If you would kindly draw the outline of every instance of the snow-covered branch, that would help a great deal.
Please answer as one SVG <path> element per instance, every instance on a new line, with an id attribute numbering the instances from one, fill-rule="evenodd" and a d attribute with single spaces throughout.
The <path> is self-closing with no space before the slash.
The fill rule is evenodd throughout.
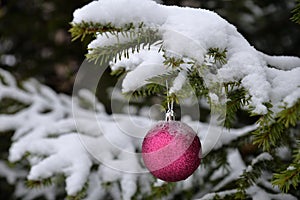
<path id="1" fill-rule="evenodd" d="M 91 3 L 75 11 L 71 31 L 75 39 L 83 37 L 87 34 L 94 34 L 95 40 L 90 43 L 88 54 L 95 57 L 96 62 L 100 55 L 104 62 L 114 54 L 121 58 L 108 63 L 113 71 L 126 71 L 122 85 L 122 91 L 126 93 L 133 92 L 150 84 L 157 76 L 163 79 L 163 88 L 167 80 L 166 75 L 173 76 L 168 92 L 183 95 L 188 86 L 192 85 L 196 91 L 190 90 L 185 97 L 197 92 L 196 99 L 203 97 L 209 99 L 212 113 L 211 122 L 214 116 L 213 109 L 223 112 L 221 122 L 225 121 L 228 102 L 233 103 L 233 114 L 239 110 L 247 110 L 252 114 L 262 115 L 258 125 L 250 125 L 239 128 L 225 129 L 215 124 L 196 121 L 188 116 L 181 116 L 181 120 L 193 128 L 203 143 L 203 165 L 189 178 L 174 185 L 166 196 L 170 199 L 184 190 L 202 187 L 195 198 L 210 199 L 217 195 L 222 198 L 241 191 L 255 199 L 280 199 L 284 198 L 295 199 L 291 194 L 279 195 L 280 191 L 270 187 L 271 176 L 267 173 L 259 177 L 254 177 L 251 183 L 246 182 L 244 189 L 237 184 L 236 189 L 231 185 L 236 183 L 249 173 L 262 162 L 269 161 L 274 157 L 268 153 L 256 152 L 251 155 L 252 162 L 235 146 L 239 142 L 251 138 L 249 133 L 256 130 L 257 144 L 268 144 L 269 148 L 275 146 L 285 130 L 297 124 L 297 111 L 300 95 L 300 59 L 295 57 L 276 57 L 263 54 L 250 45 L 235 27 L 215 13 L 207 10 L 164 6 L 148 0 L 113 0 L 98 0 Z M 58 196 L 83 197 L 90 200 L 111 197 L 115 199 L 141 199 L 148 196 L 155 197 L 155 189 L 168 184 L 156 180 L 149 174 L 142 161 L 140 152 L 143 138 L 151 126 L 158 121 L 136 114 L 127 115 L 123 113 L 107 115 L 103 105 L 97 100 L 92 92 L 84 88 L 72 97 L 56 92 L 33 79 L 20 83 L 7 71 L 0 69 L 0 101 L 11 101 L 4 113 L 0 113 L 0 132 L 14 132 L 8 157 L 9 161 L 15 163 L 20 170 L 10 169 L 5 162 L 0 161 L 0 176 L 6 177 L 7 181 L 16 185 L 16 196 L 31 200 L 42 195 L 48 199 L 54 199 Z M 25 189 L 25 178 L 32 187 L 50 181 L 52 185 L 36 192 Z M 57 187 L 65 185 L 65 192 Z M 272 128 L 273 122 L 281 122 Z M 229 98 L 224 96 L 234 94 Z"/>
<path id="2" fill-rule="evenodd" d="M 31 169 L 27 172 L 25 167 L 20 175 L 16 175 L 1 163 L 2 174 L 6 176 L 8 181 L 18 185 L 16 193 L 28 194 L 28 200 L 44 194 L 46 199 L 53 199 L 53 195 L 49 195 L 49 191 L 56 191 L 57 196 L 61 191 L 56 189 L 52 186 L 37 193 L 26 193 L 24 189 L 24 179 L 27 173 L 28 180 L 35 181 L 49 179 L 54 180 L 62 174 L 65 178 L 67 195 L 77 195 L 87 184 L 87 199 L 96 199 L 108 193 L 113 196 L 119 191 L 123 199 L 130 199 L 138 190 L 145 195 L 150 193 L 154 179 L 149 175 L 141 162 L 138 154 L 129 155 L 130 152 L 140 151 L 142 138 L 153 123 L 150 119 L 139 116 L 128 116 L 123 114 L 111 115 L 106 114 L 102 105 L 98 101 L 95 110 L 81 102 L 90 102 L 91 93 L 85 90 L 80 91 L 78 96 L 73 99 L 73 106 L 71 97 L 56 93 L 46 86 L 40 84 L 36 81 L 32 80 L 23 83 L 24 89 L 20 88 L 14 83 L 15 79 L 7 72 L 1 69 L 0 76 L 4 79 L 0 85 L 0 92 L 1 100 L 5 98 L 16 100 L 26 106 L 14 114 L 0 114 L 0 132 L 14 131 L 13 140 L 9 153 L 9 161 L 14 162 L 25 160 L 29 163 Z M 215 150 L 255 129 L 255 125 L 240 129 L 233 129 L 229 131 L 225 131 Z M 195 129 L 201 139 L 205 138 L 209 125 L 207 124 L 186 119 L 185 122 Z M 205 169 L 201 169 L 193 177 L 181 183 L 188 188 L 193 186 L 190 181 L 202 176 L 200 171 Z M 124 131 L 131 131 L 131 137 L 124 135 Z M 180 191 L 179 187 L 170 194 L 175 194 Z M 141 173 L 131 173 L 127 171 L 133 171 Z M 243 171 L 240 165 L 238 170 Z M 109 186 L 104 185 L 111 182 Z"/>
<path id="3" fill-rule="evenodd" d="M 174 6 L 171 7 L 158 4 L 150 0 L 144 0 L 142 4 L 137 0 L 102 0 L 98 1 L 94 1 L 74 12 L 73 26 L 75 26 L 81 23 L 109 24 L 110 27 L 115 27 L 121 29 L 128 24 L 132 24 L 133 29 L 130 31 L 135 32 L 134 27 L 139 27 L 142 23 L 144 27 L 157 30 L 157 34 L 160 34 L 162 42 L 150 45 L 155 49 L 147 52 L 135 52 L 127 61 L 127 56 L 123 57 L 120 62 L 112 65 L 112 70 L 122 63 L 122 67 L 129 71 L 123 82 L 123 92 L 135 91 L 138 88 L 142 87 L 145 80 L 155 76 L 165 74 L 168 69 L 164 65 L 162 59 L 155 59 L 164 55 L 190 59 L 189 61 L 194 60 L 198 65 L 207 64 L 205 58 L 210 48 L 215 48 L 221 50 L 226 50 L 226 62 L 222 67 L 218 67 L 214 80 L 225 83 L 232 82 L 241 82 L 241 86 L 247 90 L 251 99 L 249 106 L 254 114 L 266 114 L 268 110 L 264 103 L 270 102 L 274 105 L 272 110 L 276 113 L 280 111 L 282 106 L 288 105 L 289 108 L 294 105 L 299 98 L 299 94 L 300 58 L 285 56 L 272 56 L 266 55 L 258 51 L 248 43 L 244 37 L 238 32 L 236 28 L 214 12 L 202 9 L 182 8 Z M 103 36 L 99 36 L 96 40 L 91 43 L 90 47 L 94 48 L 113 45 L 116 41 L 113 35 L 110 40 Z M 185 69 L 186 62 L 180 66 L 185 70 L 190 69 L 191 66 Z M 133 69 L 132 66 L 138 59 L 139 61 Z M 162 48 L 164 53 L 154 50 Z M 151 71 L 146 67 L 151 63 Z M 160 69 L 159 75 L 154 69 Z M 283 85 L 287 85 L 283 91 L 282 89 Z M 149 70 L 145 76 L 145 69 Z M 149 57 L 144 55 L 149 53 Z M 181 72 L 178 76 L 182 76 Z M 284 80 L 285 84 L 281 83 Z"/>

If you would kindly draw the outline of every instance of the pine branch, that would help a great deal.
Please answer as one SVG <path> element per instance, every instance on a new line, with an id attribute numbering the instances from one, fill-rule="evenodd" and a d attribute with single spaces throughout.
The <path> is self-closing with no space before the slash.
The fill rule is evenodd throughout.
<path id="1" fill-rule="evenodd" d="M 228 152 L 224 151 L 213 150 L 206 156 L 202 159 L 201 163 L 204 167 L 212 170 L 212 172 L 217 169 L 222 168 L 225 170 L 227 170 L 229 169 L 229 165 L 227 161 L 227 153 Z M 213 162 L 214 164 L 214 166 L 210 166 L 212 165 Z M 210 175 L 211 175 L 211 173 L 207 173 Z"/>
<path id="2" fill-rule="evenodd" d="M 87 181 L 83 187 L 82 187 L 81 191 L 80 191 L 75 195 L 69 195 L 65 198 L 68 200 L 81 200 L 85 198 L 87 194 L 88 185 Z"/>
<path id="3" fill-rule="evenodd" d="M 165 59 L 163 63 L 165 65 L 172 68 L 176 68 L 180 67 L 181 64 L 185 63 L 183 59 L 181 58 L 172 57 L 168 57 L 165 55 L 164 54 L 164 59 Z"/>
<path id="4" fill-rule="evenodd" d="M 17 113 L 23 109 L 29 106 L 24 103 L 19 101 L 11 98 L 2 98 L 1 100 L 0 109 L 0 113 L 5 114 L 9 114 L 11 115 Z"/>
<path id="5" fill-rule="evenodd" d="M 300 139 L 298 140 L 297 141 L 297 147 L 294 151 L 293 153 L 295 154 L 293 155 L 294 157 L 294 162 L 296 163 L 300 163 Z"/>
<path id="6" fill-rule="evenodd" d="M 272 161 L 268 160 L 262 160 L 255 163 L 253 163 L 247 167 L 247 168 L 236 182 L 238 192 L 236 194 L 236 199 L 245 199 L 246 197 L 246 189 L 255 184 L 256 184 L 257 180 L 261 177 L 263 171 L 266 170 L 268 165 L 272 164 Z"/>
<path id="7" fill-rule="evenodd" d="M 286 193 L 288 193 L 292 186 L 296 190 L 300 182 L 300 140 L 297 140 L 297 146 L 294 152 L 293 156 L 294 158 L 291 164 L 284 170 L 278 173 L 275 173 L 273 177 L 272 183 L 274 186 L 278 186 L 280 190 Z"/>
<path id="8" fill-rule="evenodd" d="M 163 86 L 166 87 L 166 80 L 168 83 L 168 85 L 172 85 L 174 80 L 178 75 L 178 73 L 181 71 L 177 70 L 173 70 L 168 72 L 167 73 L 155 76 L 148 79 L 147 78 L 147 82 L 152 83 L 158 84 Z"/>
<path id="9" fill-rule="evenodd" d="M 169 96 L 167 96 L 166 81 L 167 80 L 168 80 L 168 84 L 172 84 L 173 81 L 178 74 L 177 70 L 164 74 L 160 75 L 147 79 L 148 84 L 147 84 L 132 92 L 124 93 L 125 96 L 129 98 L 132 97 L 136 98 L 136 99 L 140 97 L 144 97 L 156 95 L 157 96 L 161 96 L 164 94 L 165 99 L 162 103 L 162 107 L 166 108 L 167 103 L 172 101 L 172 100 L 176 103 L 178 103 L 178 99 L 175 95 Z"/>
<path id="10" fill-rule="evenodd" d="M 52 185 L 52 178 L 45 178 L 47 179 L 35 180 L 27 180 L 25 184 L 29 189 L 39 188 L 43 187 L 47 187 L 51 185 Z"/>
<path id="11" fill-rule="evenodd" d="M 160 76 L 149 79 L 148 81 L 153 83 L 147 85 L 131 93 L 126 94 L 124 95 L 130 96 L 134 96 L 135 98 L 148 96 L 151 95 L 158 95 L 164 90 L 159 86 L 155 86 L 155 84 L 165 85 L 165 80 L 169 80 L 170 85 L 178 73 L 182 70 L 187 70 L 188 86 L 189 91 L 185 91 L 187 85 L 185 83 L 181 90 L 176 92 L 177 97 L 172 100 L 178 101 L 178 97 L 185 98 L 190 96 L 190 85 L 193 89 L 193 91 L 196 96 L 199 97 L 203 96 L 208 97 L 209 90 L 205 85 L 203 77 L 205 74 L 199 74 L 199 68 L 204 68 L 209 70 L 209 66 L 199 66 L 195 60 L 187 59 L 192 61 L 185 61 L 184 58 L 170 57 L 164 54 L 164 65 L 165 65 L 174 69 L 172 73 L 165 75 Z M 121 59 L 123 55 L 125 58 L 129 56 L 129 50 L 133 51 L 139 51 L 138 45 L 134 46 L 137 42 L 132 41 L 122 44 L 117 44 L 114 46 L 98 47 L 100 48 L 93 49 L 92 53 L 88 54 L 87 57 L 91 60 L 102 63 L 107 62 L 115 55 L 114 59 Z M 210 48 L 208 54 L 213 58 L 215 63 L 217 62 L 222 63 L 226 63 L 226 50 L 221 51 L 217 48 Z M 149 37 L 148 41 L 151 41 L 151 44 L 160 40 L 160 36 L 155 33 L 149 32 Z M 111 73 L 119 76 L 125 73 L 125 69 L 121 69 Z M 186 64 L 192 67 L 187 69 L 182 69 L 181 66 L 182 64 Z M 144 39 L 134 39 L 141 41 Z M 147 34 L 143 34 L 142 36 L 147 36 Z M 149 29 L 150 32 L 154 30 Z M 165 103 L 169 102 L 167 100 Z"/>
<path id="12" fill-rule="evenodd" d="M 215 64 L 218 64 L 223 65 L 227 63 L 226 57 L 227 49 L 222 50 L 218 48 L 209 48 L 209 51 L 208 49 L 207 55 L 213 57 L 215 61 L 214 65 Z"/>
<path id="13" fill-rule="evenodd" d="M 249 105 L 250 98 L 251 97 L 247 96 L 247 92 L 244 88 L 240 87 L 240 83 L 226 83 L 225 85 L 225 89 L 227 96 L 228 101 L 226 103 L 226 116 L 224 126 L 227 128 L 231 128 L 233 123 L 236 119 L 236 116 L 237 112 L 241 110 L 244 106 Z"/>
<path id="14" fill-rule="evenodd" d="M 297 187 L 300 181 L 300 164 L 298 163 L 290 166 L 285 170 L 279 173 L 275 173 L 274 176 L 274 180 L 273 178 L 272 184 L 279 187 L 280 190 L 286 193 L 290 190 L 291 186 L 295 189 L 297 189 Z"/>
<path id="15" fill-rule="evenodd" d="M 125 93 L 123 94 L 127 97 L 133 97 L 137 99 L 137 98 L 142 97 L 150 96 L 154 95 L 158 95 L 158 96 L 165 92 L 165 86 L 160 85 L 155 83 L 151 83 L 139 88 L 139 89 L 132 92 Z"/>
<path id="16" fill-rule="evenodd" d="M 125 73 L 126 73 L 126 72 L 125 68 L 119 68 L 119 69 L 111 71 L 110 75 L 114 76 L 119 77 Z"/>
<path id="17" fill-rule="evenodd" d="M 152 200 L 157 199 L 161 199 L 166 196 L 173 190 L 174 190 L 174 189 L 176 185 L 176 183 L 165 183 L 162 185 L 157 187 L 157 186 L 152 185 L 151 194 L 149 196 L 143 197 L 143 199 L 147 199 Z"/>
<path id="18" fill-rule="evenodd" d="M 144 28 L 140 28 L 137 32 L 133 31 L 128 33 L 127 31 L 122 32 L 124 37 L 128 38 L 130 40 L 122 43 L 120 42 L 110 46 L 104 46 L 91 49 L 89 49 L 89 53 L 85 55 L 89 61 L 95 61 L 93 62 L 98 63 L 101 65 L 104 63 L 109 63 L 107 62 L 113 59 L 115 63 L 119 58 L 120 61 L 122 57 L 129 58 L 129 54 L 132 53 L 139 52 L 141 48 L 142 49 L 143 49 L 147 46 L 150 51 L 150 46 L 157 42 L 157 41 L 161 39 L 157 31 L 158 30 L 153 30 L 149 28 L 145 29 Z M 115 35 L 116 38 L 119 35 Z"/>
<path id="19" fill-rule="evenodd" d="M 187 71 L 188 76 L 188 80 L 190 84 L 193 89 L 196 96 L 199 97 L 207 97 L 208 95 L 209 90 L 208 89 L 205 85 L 204 80 L 201 76 L 199 76 L 198 70 L 196 68 L 192 68 L 192 69 Z"/>
<path id="20" fill-rule="evenodd" d="M 283 142 L 285 138 L 283 134 L 288 132 L 289 128 L 295 126 L 296 124 L 300 119 L 300 99 L 295 105 L 289 108 L 285 108 L 279 113 L 274 117 L 274 113 L 269 109 L 273 106 L 270 104 L 265 104 L 268 108 L 268 113 L 265 115 L 261 116 L 259 120 L 258 121 L 259 127 L 254 133 L 255 138 L 254 139 L 254 144 L 256 144 L 260 147 L 262 147 L 264 151 L 269 151 L 273 148 L 280 146 Z"/>
<path id="21" fill-rule="evenodd" d="M 282 124 L 278 123 L 272 123 L 272 124 L 268 126 L 260 127 L 254 133 L 255 137 L 254 142 L 255 145 L 256 143 L 258 146 L 263 148 L 263 151 L 270 151 L 274 148 L 281 145 L 280 144 L 280 143 L 285 132 L 284 126 Z"/>
<path id="22" fill-rule="evenodd" d="M 113 25 L 110 23 L 105 24 L 90 22 L 84 22 L 84 21 L 80 23 L 71 23 L 71 27 L 72 26 L 69 31 L 70 32 L 72 37 L 72 41 L 74 41 L 80 38 L 82 42 L 87 35 L 92 35 L 96 36 L 96 34 L 101 34 L 108 33 L 115 34 L 119 32 L 125 32 L 136 29 L 137 28 L 141 28 L 144 26 L 143 23 L 141 23 L 137 26 L 139 27 L 135 27 L 133 23 L 128 23 L 126 24 L 122 27 L 117 27 Z"/>
<path id="23" fill-rule="evenodd" d="M 300 24 L 300 0 L 295 1 L 297 2 L 296 6 L 292 11 L 293 17 L 292 15 L 291 20 L 299 24 Z"/>
<path id="24" fill-rule="evenodd" d="M 289 128 L 291 126 L 296 126 L 297 122 L 299 122 L 300 120 L 300 99 L 295 105 L 289 108 L 283 107 L 283 109 L 279 114 L 278 112 L 277 118 L 278 118 L 277 122 L 284 124 L 285 128 Z"/>

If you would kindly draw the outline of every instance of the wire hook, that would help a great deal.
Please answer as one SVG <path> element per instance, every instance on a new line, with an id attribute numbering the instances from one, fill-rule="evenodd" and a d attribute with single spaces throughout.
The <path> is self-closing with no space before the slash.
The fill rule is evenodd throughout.
<path id="1" fill-rule="evenodd" d="M 170 94 L 169 96 L 168 80 L 166 80 L 167 97 L 167 103 L 168 111 L 167 109 L 165 119 L 166 121 L 175 120 L 175 115 L 173 109 L 173 107 L 174 101 L 172 97 L 171 102 L 169 102 L 169 98 Z"/>

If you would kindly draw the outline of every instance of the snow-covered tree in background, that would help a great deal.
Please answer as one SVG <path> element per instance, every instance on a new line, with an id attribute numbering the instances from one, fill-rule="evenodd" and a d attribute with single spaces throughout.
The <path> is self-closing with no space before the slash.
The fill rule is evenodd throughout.
<path id="1" fill-rule="evenodd" d="M 0 115 L 0 132 L 14 131 L 9 157 L 13 169 L 3 162 L 0 163 L 0 174 L 16 185 L 15 196 L 26 199 L 33 199 L 42 195 L 48 199 L 57 199 L 66 196 L 71 199 L 155 199 L 159 198 L 206 199 L 299 199 L 300 159 L 299 125 L 300 113 L 300 59 L 295 57 L 269 56 L 256 50 L 238 33 L 235 27 L 214 13 L 206 10 L 163 6 L 149 0 L 101 0 L 93 2 L 74 12 L 71 31 L 74 40 L 90 35 L 96 38 L 88 45 L 87 59 L 104 68 L 109 64 L 113 74 L 122 77 L 122 91 L 125 96 L 137 97 L 139 102 L 150 97 L 162 96 L 162 106 L 173 100 L 180 105 L 200 105 L 200 110 L 227 111 L 220 123 L 229 129 L 223 129 L 223 134 L 204 150 L 205 156 L 199 169 L 187 180 L 175 183 L 166 183 L 157 180 L 148 173 L 137 154 L 130 155 L 126 152 L 141 152 L 142 137 L 154 122 L 143 114 L 148 107 L 135 107 L 135 114 L 107 114 L 102 104 L 96 100 L 91 91 L 82 89 L 74 91 L 73 97 L 57 94 L 47 87 L 33 80 L 19 84 L 7 71 L 0 70 L 0 93 L 1 103 L 10 102 L 6 113 Z M 201 122 L 185 113 L 180 117 L 195 130 L 202 141 L 211 133 L 212 126 L 209 121 Z M 235 116 L 239 112 L 245 112 L 257 122 L 248 126 L 239 124 Z M 26 187 L 44 187 L 39 190 L 26 190 Z M 138 139 L 124 134 L 124 130 L 132 135 L 137 135 Z M 168 79 L 168 98 L 165 84 Z M 79 78 L 79 82 L 89 82 Z M 218 131 L 220 126 L 212 129 Z M 82 67 L 95 67 L 83 65 Z"/>

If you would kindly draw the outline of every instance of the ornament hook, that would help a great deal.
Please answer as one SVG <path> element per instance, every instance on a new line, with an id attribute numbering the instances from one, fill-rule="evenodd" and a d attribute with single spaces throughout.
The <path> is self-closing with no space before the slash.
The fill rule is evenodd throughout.
<path id="1" fill-rule="evenodd" d="M 171 98 L 171 102 L 169 102 L 169 93 L 168 82 L 166 79 L 167 98 L 167 104 L 168 110 L 166 112 L 165 120 L 168 121 L 175 120 L 175 114 L 173 110 L 173 106 L 174 102 L 173 98 Z"/>

